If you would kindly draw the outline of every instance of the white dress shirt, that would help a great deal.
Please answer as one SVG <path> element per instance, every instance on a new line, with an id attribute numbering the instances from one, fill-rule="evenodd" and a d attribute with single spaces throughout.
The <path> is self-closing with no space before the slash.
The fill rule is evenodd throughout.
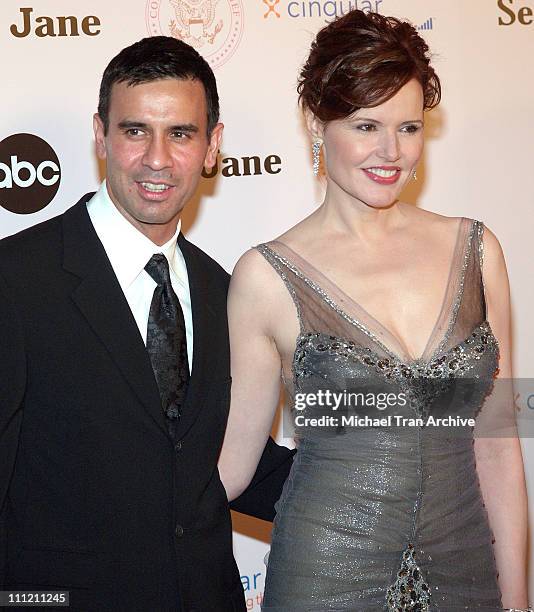
<path id="1" fill-rule="evenodd" d="M 150 307 L 156 283 L 144 269 L 153 254 L 159 253 L 164 255 L 169 263 L 171 283 L 182 307 L 185 322 L 189 368 L 191 372 L 193 355 L 193 331 L 191 302 L 186 264 L 182 253 L 176 242 L 181 228 L 180 220 L 173 237 L 166 243 L 160 246 L 154 243 L 138 230 L 120 213 L 111 200 L 104 180 L 98 191 L 87 204 L 87 209 L 96 232 L 104 248 L 139 329 L 142 338 L 146 346 L 147 329 Z"/>

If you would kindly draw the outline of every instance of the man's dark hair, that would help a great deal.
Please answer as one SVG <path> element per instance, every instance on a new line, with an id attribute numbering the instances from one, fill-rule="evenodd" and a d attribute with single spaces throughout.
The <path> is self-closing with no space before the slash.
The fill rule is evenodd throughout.
<path id="1" fill-rule="evenodd" d="M 162 79 L 199 80 L 202 84 L 205 91 L 207 106 L 207 131 L 209 137 L 219 118 L 219 99 L 215 77 L 212 70 L 207 62 L 192 46 L 172 37 L 156 36 L 145 38 L 125 48 L 110 61 L 103 74 L 99 96 L 98 113 L 104 125 L 104 133 L 107 134 L 109 127 L 109 111 L 112 87 L 114 84 L 124 82 L 131 86 Z"/>

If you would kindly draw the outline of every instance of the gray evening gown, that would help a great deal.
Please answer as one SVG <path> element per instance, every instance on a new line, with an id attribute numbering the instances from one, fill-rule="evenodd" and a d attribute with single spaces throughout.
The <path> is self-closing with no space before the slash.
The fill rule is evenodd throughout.
<path id="1" fill-rule="evenodd" d="M 433 413 L 475 417 L 493 385 L 498 363 L 498 345 L 487 320 L 482 279 L 483 225 L 477 221 L 461 219 L 443 307 L 423 355 L 415 360 L 408 358 L 399 340 L 335 285 L 283 243 L 275 241 L 256 247 L 282 278 L 296 306 L 300 328 L 292 363 L 292 380 L 285 380 L 288 396 L 328 389 L 401 389 L 409 400 L 404 408 L 396 407 L 399 416 L 424 418 L 424 426 L 296 427 L 298 452 L 278 505 L 268 560 L 263 612 L 344 611 L 404 611 L 502 610 L 491 532 L 476 470 L 472 427 L 460 433 L 449 428 L 426 426 L 426 418 Z M 463 381 L 477 382 L 469 394 L 461 388 Z M 368 415 L 383 416 L 374 408 L 366 410 Z M 306 408 L 303 414 L 313 415 L 313 408 Z"/>

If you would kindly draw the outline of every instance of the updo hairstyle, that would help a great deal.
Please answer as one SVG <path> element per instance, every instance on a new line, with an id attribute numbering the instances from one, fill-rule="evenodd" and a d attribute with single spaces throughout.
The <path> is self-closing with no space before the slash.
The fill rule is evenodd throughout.
<path id="1" fill-rule="evenodd" d="M 424 110 L 436 107 L 441 98 L 441 87 L 439 78 L 430 64 L 429 48 L 414 26 L 405 21 L 371 12 L 367 13 L 360 10 L 353 10 L 321 29 L 312 44 L 309 56 L 301 72 L 297 89 L 303 109 L 309 111 L 324 123 L 349 117 L 361 108 L 377 106 L 390 99 L 408 82 L 414 78 L 421 84 L 424 96 Z"/>

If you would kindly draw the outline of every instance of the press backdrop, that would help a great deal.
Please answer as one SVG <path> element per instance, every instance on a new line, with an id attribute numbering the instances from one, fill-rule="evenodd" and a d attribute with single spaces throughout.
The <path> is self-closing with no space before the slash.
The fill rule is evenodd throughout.
<path id="1" fill-rule="evenodd" d="M 109 59 L 125 46 L 147 35 L 177 35 L 196 47 L 213 66 L 219 84 L 225 133 L 217 173 L 202 181 L 199 196 L 188 205 L 183 225 L 189 238 L 231 270 L 237 257 L 250 246 L 272 238 L 312 211 L 321 200 L 323 185 L 312 176 L 310 144 L 296 103 L 295 80 L 315 32 L 335 16 L 357 7 L 406 18 L 418 26 L 431 48 L 443 85 L 443 103 L 428 115 L 427 144 L 417 183 L 411 184 L 404 198 L 434 212 L 480 218 L 497 234 L 505 251 L 511 281 L 515 335 L 515 375 L 534 379 L 533 252 L 534 85 L 530 63 L 534 53 L 534 0 L 124 0 L 113 2 L 106 0 L 2 0 L 0 7 L 0 61 L 2 77 L 0 111 L 0 238 L 63 212 L 85 192 L 96 189 L 104 173 L 94 155 L 91 118 L 96 108 L 100 76 Z M 259 610 L 265 575 L 263 558 L 268 549 L 270 525 L 236 516 L 235 549 L 250 610 Z M 523 443 L 530 489 L 534 494 L 534 446 L 527 438 Z"/>

